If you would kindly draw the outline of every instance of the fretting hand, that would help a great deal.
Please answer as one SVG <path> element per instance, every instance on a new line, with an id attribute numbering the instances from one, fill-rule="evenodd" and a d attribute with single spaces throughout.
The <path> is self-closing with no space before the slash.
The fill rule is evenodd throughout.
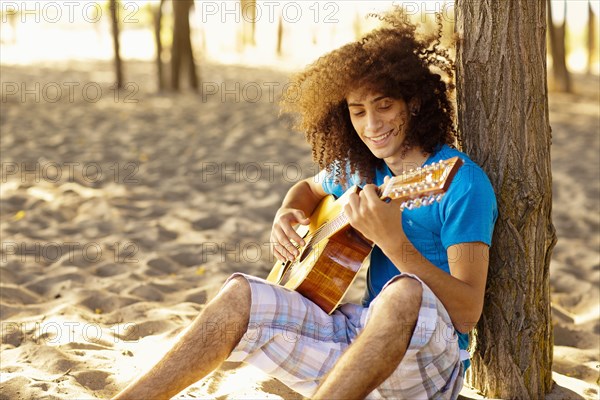
<path id="1" fill-rule="evenodd" d="M 399 238 L 405 238 L 401 223 L 402 213 L 398 204 L 393 202 L 386 203 L 379 198 L 377 186 L 370 184 L 365 186 L 359 194 L 351 194 L 345 207 L 344 211 L 348 218 L 350 225 L 376 244 L 383 249 L 390 245 L 397 245 Z"/>

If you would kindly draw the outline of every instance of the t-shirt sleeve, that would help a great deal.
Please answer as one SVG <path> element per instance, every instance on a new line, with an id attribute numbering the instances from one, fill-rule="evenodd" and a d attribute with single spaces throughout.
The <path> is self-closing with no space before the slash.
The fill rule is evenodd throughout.
<path id="1" fill-rule="evenodd" d="M 353 185 L 356 185 L 359 180 L 357 176 L 353 175 L 350 175 L 347 187 L 336 181 L 337 172 L 340 168 L 340 164 L 335 163 L 330 173 L 324 169 L 319 173 L 318 178 L 321 183 L 323 189 L 325 193 L 334 195 L 337 198 L 341 197 L 346 190 Z M 346 168 L 346 174 L 349 174 L 349 165 Z"/>
<path id="2" fill-rule="evenodd" d="M 446 249 L 455 244 L 471 242 L 482 242 L 491 245 L 493 231 L 497 216 L 497 206 L 495 194 L 488 178 L 478 166 L 471 164 L 465 164 L 457 173 L 442 201 L 440 209 L 442 222 L 441 238 L 442 244 Z"/>

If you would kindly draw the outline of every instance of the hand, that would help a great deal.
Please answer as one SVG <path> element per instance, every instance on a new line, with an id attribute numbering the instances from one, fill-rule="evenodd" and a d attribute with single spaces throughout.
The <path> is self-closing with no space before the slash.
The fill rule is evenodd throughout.
<path id="1" fill-rule="evenodd" d="M 345 206 L 344 211 L 348 218 L 351 226 L 357 230 L 374 243 L 384 250 L 388 246 L 397 246 L 405 236 L 402 227 L 402 212 L 398 203 L 391 202 L 387 203 L 380 199 L 375 185 L 370 184 L 365 186 L 359 194 L 353 194 L 349 196 L 348 202 Z"/>
<path id="2" fill-rule="evenodd" d="M 292 227 L 298 224 L 309 225 L 309 220 L 302 210 L 291 208 L 281 208 L 277 212 L 273 223 L 270 240 L 272 251 L 276 258 L 283 262 L 288 261 L 292 261 L 299 255 L 299 251 L 296 246 L 304 246 L 305 242 Z M 292 241 L 296 243 L 295 245 Z"/>

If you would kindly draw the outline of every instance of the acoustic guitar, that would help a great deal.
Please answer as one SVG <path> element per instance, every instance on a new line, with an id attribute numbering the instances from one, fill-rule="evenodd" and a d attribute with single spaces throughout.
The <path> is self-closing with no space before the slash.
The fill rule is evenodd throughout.
<path id="1" fill-rule="evenodd" d="M 277 262 L 266 279 L 268 281 L 298 292 L 315 303 L 330 315 L 341 301 L 358 274 L 360 268 L 372 249 L 373 243 L 351 227 L 343 210 L 350 194 L 359 192 L 361 188 L 354 186 L 337 199 L 330 195 L 324 198 L 313 212 L 308 225 L 301 225 L 295 229 L 305 242 L 304 246 L 297 245 L 300 255 L 293 261 Z M 391 178 L 378 188 L 379 196 L 382 201 L 397 201 L 402 209 L 411 209 L 440 201 L 463 162 L 459 157 L 453 157 L 405 173 Z"/>

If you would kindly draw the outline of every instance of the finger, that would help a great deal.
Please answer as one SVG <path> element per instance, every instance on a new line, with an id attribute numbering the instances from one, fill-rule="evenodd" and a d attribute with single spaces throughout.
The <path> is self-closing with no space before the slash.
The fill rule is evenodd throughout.
<path id="1" fill-rule="evenodd" d="M 294 244 L 287 235 L 279 233 L 281 234 L 277 238 L 278 245 L 279 245 L 278 249 L 280 253 L 286 257 L 290 261 L 294 261 L 300 254 L 300 249 L 299 251 L 300 244 Z M 298 239 L 303 242 L 302 238 Z"/>
<path id="2" fill-rule="evenodd" d="M 286 250 L 286 247 L 280 244 L 276 244 L 274 250 L 281 255 L 282 259 L 282 261 L 293 261 L 295 258 L 293 254 Z"/>
<path id="3" fill-rule="evenodd" d="M 361 198 L 367 199 L 367 201 L 379 201 L 378 189 L 377 186 L 370 184 L 366 185 L 365 186 L 361 192 Z"/>
<path id="4" fill-rule="evenodd" d="M 287 235 L 279 225 L 273 228 L 273 233 L 275 237 L 275 243 L 279 252 L 289 260 L 293 260 L 299 253 L 299 252 L 294 245 L 290 240 Z"/>
<path id="5" fill-rule="evenodd" d="M 296 231 L 294 228 L 288 225 L 284 225 L 283 224 L 282 229 L 286 236 L 288 240 L 288 243 L 291 239 L 292 240 L 296 243 L 301 246 L 304 246 L 305 243 L 303 239 Z M 293 246 L 291 242 L 289 243 Z"/>
<path id="6" fill-rule="evenodd" d="M 353 193 L 348 196 L 348 200 L 346 204 L 346 206 L 349 206 L 353 211 L 358 209 L 358 208 L 360 204 L 360 198 L 359 194 L 355 193 Z"/>
<path id="7" fill-rule="evenodd" d="M 273 250 L 273 255 L 281 262 L 286 262 L 287 260 L 287 258 L 285 257 L 278 251 L 276 246 L 273 246 L 272 252 Z"/>
<path id="8" fill-rule="evenodd" d="M 358 209 L 359 205 L 358 200 L 358 195 L 352 195 L 356 197 L 357 198 L 353 199 L 349 198 L 347 203 L 344 205 L 343 210 L 351 226 L 355 227 L 355 223 L 357 216 Z"/>
<path id="9" fill-rule="evenodd" d="M 352 222 L 354 218 L 354 212 L 352 207 L 348 201 L 343 207 L 344 214 L 345 214 L 350 222 Z"/>
<path id="10" fill-rule="evenodd" d="M 295 216 L 297 221 L 302 224 L 304 225 L 308 225 L 310 221 L 309 218 L 307 218 L 303 211 L 299 210 L 295 210 L 297 211 L 294 211 L 294 216 Z"/>
<path id="11" fill-rule="evenodd" d="M 273 253 L 276 258 L 280 261 L 285 263 L 286 262 L 293 262 L 296 258 L 288 252 L 286 251 L 284 247 L 279 244 L 278 244 L 273 247 Z"/>

